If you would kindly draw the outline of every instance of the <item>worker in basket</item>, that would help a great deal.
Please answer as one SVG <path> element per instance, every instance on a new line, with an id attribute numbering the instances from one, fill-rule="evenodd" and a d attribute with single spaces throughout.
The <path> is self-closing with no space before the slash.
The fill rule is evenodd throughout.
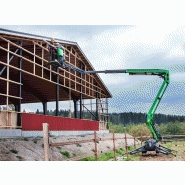
<path id="1" fill-rule="evenodd" d="M 51 39 L 51 47 L 50 45 L 48 49 L 50 53 L 50 61 L 49 63 L 54 66 L 57 67 L 61 66 L 64 67 L 65 58 L 64 53 L 64 48 L 60 45 L 58 43 L 56 47 L 55 44 L 55 40 L 53 39 Z"/>

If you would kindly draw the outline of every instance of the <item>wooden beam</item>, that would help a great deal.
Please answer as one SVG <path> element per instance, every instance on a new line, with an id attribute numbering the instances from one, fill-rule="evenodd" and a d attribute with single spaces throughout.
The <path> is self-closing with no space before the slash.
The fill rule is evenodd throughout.
<path id="1" fill-rule="evenodd" d="M 43 123 L 43 135 L 44 143 L 44 147 L 45 161 L 49 161 L 49 127 L 48 123 Z"/>
<path id="2" fill-rule="evenodd" d="M 81 84 L 83 88 L 84 87 L 85 87 L 85 94 L 83 91 L 82 94 L 86 96 L 84 97 L 93 97 L 93 95 L 91 96 L 91 92 L 95 92 L 94 93 L 97 91 L 93 88 L 96 87 L 98 88 L 96 89 L 101 89 L 100 87 L 96 86 L 90 82 L 91 77 L 90 77 L 88 73 L 88 75 L 90 79 L 88 81 L 85 79 L 79 77 L 75 74 L 74 74 L 69 71 L 69 72 L 61 68 L 59 68 L 65 72 L 63 73 L 67 73 L 69 74 L 69 78 L 65 75 L 59 74 L 60 77 L 65 78 L 64 80 L 64 84 L 63 86 L 67 88 L 71 91 L 78 92 L 78 93 L 81 92 L 77 90 L 76 86 L 77 84 Z M 51 74 L 54 73 L 56 73 L 50 68 L 52 67 L 48 68 L 44 67 L 43 62 L 48 62 L 48 61 L 44 59 L 44 54 L 42 53 L 42 55 L 42 57 L 40 57 L 35 54 L 36 48 L 36 44 L 37 45 L 42 48 L 42 52 L 44 51 L 45 50 L 44 47 L 36 42 L 32 42 L 34 43 L 33 46 L 35 47 L 34 49 L 34 53 L 31 52 L 4 38 L 1 39 L 3 39 L 8 42 L 8 43 L 13 45 L 25 51 L 32 55 L 33 55 L 34 59 L 33 59 L 34 61 L 28 59 L 24 57 L 14 53 L 10 51 L 8 52 L 18 57 L 20 57 L 25 60 L 33 64 L 34 68 L 33 72 L 34 76 L 39 77 L 41 76 L 35 75 L 35 68 L 36 66 L 41 67 L 42 71 L 41 79 L 47 80 L 49 79 L 45 79 L 43 74 L 45 69 L 49 71 L 50 71 L 50 77 L 49 78 L 51 83 L 52 79 L 51 80 L 52 75 Z M 65 80 L 66 79 L 70 81 L 70 83 L 74 82 L 74 88 L 70 87 L 66 87 Z M 39 64 L 35 62 L 35 57 L 38 57 L 41 61 L 42 59 L 42 65 Z M 77 58 L 77 53 L 75 50 L 75 54 L 74 53 L 70 54 L 71 55 L 73 55 L 74 54 L 75 57 L 75 62 Z M 28 71 L 22 70 L 22 72 L 29 74 L 30 74 Z M 76 80 L 78 79 L 76 78 L 80 78 L 82 82 L 81 83 Z M 8 50 L 0 46 L 1 50 L 2 49 L 6 51 Z M 9 65 L 7 66 L 14 68 L 15 70 L 14 66 Z M 87 92 L 86 90 L 89 89 L 88 94 L 87 96 L 86 92 Z M 84 86 L 83 83 L 85 80 L 86 85 Z M 71 78 L 74 77 L 74 79 Z M 88 87 L 87 85 L 88 83 Z M 71 65 L 71 62 L 70 63 Z"/>
<path id="3" fill-rule="evenodd" d="M 8 102 L 9 88 L 9 67 L 8 65 L 7 68 L 7 92 L 6 90 L 7 100 L 6 98 L 7 102 L 6 101 L 7 111 L 8 109 Z M 10 52 L 10 45 L 8 42 L 8 46 L 7 59 L 7 64 L 9 65 L 9 61 L 10 55 L 9 50 Z"/>

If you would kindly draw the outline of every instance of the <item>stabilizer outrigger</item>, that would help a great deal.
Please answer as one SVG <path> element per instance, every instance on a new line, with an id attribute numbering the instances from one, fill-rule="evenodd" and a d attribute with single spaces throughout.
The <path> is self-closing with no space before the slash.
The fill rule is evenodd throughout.
<path id="1" fill-rule="evenodd" d="M 164 147 L 162 145 L 158 145 L 157 142 L 157 140 L 155 139 L 150 139 L 146 141 L 145 140 L 145 144 L 139 148 L 136 149 L 128 153 L 131 155 L 138 153 L 146 154 L 149 151 L 156 151 L 156 155 L 157 153 L 161 153 L 167 155 L 172 153 L 172 150 Z"/>
<path id="2" fill-rule="evenodd" d="M 134 150 L 129 153 L 132 155 L 140 152 L 145 153 L 147 153 L 147 151 L 156 151 L 156 153 L 162 153 L 167 155 L 171 153 L 173 151 L 162 146 L 157 144 L 157 143 L 161 141 L 162 138 L 154 123 L 153 122 L 154 115 L 157 108 L 162 98 L 167 87 L 170 82 L 169 70 L 157 69 L 128 69 L 114 70 L 94 71 L 85 71 L 77 67 L 72 66 L 66 63 L 65 59 L 63 54 L 61 58 L 61 53 L 64 54 L 61 47 L 56 48 L 57 47 L 53 46 L 54 47 L 57 49 L 58 59 L 54 61 L 52 61 L 49 63 L 55 67 L 59 67 L 66 68 L 79 72 L 83 74 L 106 73 L 104 74 L 111 73 L 127 73 L 130 75 L 156 75 L 160 77 L 164 80 L 153 103 L 147 115 L 147 118 L 146 123 L 150 130 L 153 136 L 154 137 L 146 141 L 144 145 L 139 148 Z"/>

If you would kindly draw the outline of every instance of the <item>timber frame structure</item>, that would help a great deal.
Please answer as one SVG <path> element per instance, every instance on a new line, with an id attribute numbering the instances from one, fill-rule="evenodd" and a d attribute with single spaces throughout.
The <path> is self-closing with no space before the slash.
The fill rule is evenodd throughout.
<path id="1" fill-rule="evenodd" d="M 107 127 L 108 117 L 108 98 L 113 97 L 101 79 L 98 74 L 84 74 L 68 69 L 64 69 L 60 67 L 56 69 L 47 62 L 50 60 L 50 54 L 48 50 L 48 43 L 51 43 L 51 38 L 25 33 L 8 30 L 0 28 L 0 105 L 4 105 L 5 109 L 0 111 L 0 114 L 5 115 L 1 119 L 0 128 L 21 128 L 21 104 L 28 103 L 43 103 L 43 114 L 47 115 L 47 102 L 56 102 L 56 116 L 58 116 L 59 108 L 59 101 L 69 101 L 69 109 L 71 113 L 71 103 L 73 100 L 74 108 L 74 118 L 78 118 L 83 119 L 83 113 L 85 110 L 90 113 L 91 117 L 90 119 L 99 121 L 99 129 L 104 131 Z M 65 61 L 69 64 L 87 71 L 93 71 L 94 69 L 76 42 L 65 41 L 56 38 L 55 41 L 64 47 Z M 10 110 L 10 105 L 14 105 L 16 111 Z M 90 109 L 87 108 L 87 104 L 83 102 L 88 100 L 89 102 Z M 15 120 L 15 114 L 18 114 L 16 122 Z M 72 117 L 70 112 L 69 117 Z M 92 109 L 94 105 L 95 110 Z"/>

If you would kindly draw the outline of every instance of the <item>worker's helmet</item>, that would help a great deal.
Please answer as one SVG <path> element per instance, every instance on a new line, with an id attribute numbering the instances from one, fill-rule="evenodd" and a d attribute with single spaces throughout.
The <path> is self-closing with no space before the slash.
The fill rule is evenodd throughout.
<path id="1" fill-rule="evenodd" d="M 52 37 L 51 42 L 55 42 L 55 39 L 53 38 Z"/>

